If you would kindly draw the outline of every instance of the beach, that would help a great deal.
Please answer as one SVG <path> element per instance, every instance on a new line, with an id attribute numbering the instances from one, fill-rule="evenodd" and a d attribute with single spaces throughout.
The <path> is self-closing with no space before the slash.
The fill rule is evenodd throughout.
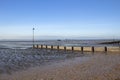
<path id="1" fill-rule="evenodd" d="M 119 47 L 115 48 L 112 46 L 108 45 L 108 52 L 104 52 L 104 48 L 100 46 L 100 47 L 95 48 L 95 52 L 88 51 L 92 49 L 89 47 L 84 47 L 84 51 L 82 52 L 75 49 L 79 47 L 74 47 L 74 51 L 69 50 L 70 46 L 66 47 L 67 50 L 66 51 L 60 47 L 60 50 L 54 49 L 49 48 L 49 45 L 48 48 L 49 49 L 43 48 L 44 49 L 38 48 L 38 49 L 30 47 L 31 43 L 21 42 L 14 42 L 14 44 L 10 42 L 9 43 L 9 44 L 5 42 L 5 43 L 2 44 L 0 48 L 0 80 L 120 80 L 120 56 Z M 12 44 L 12 46 L 9 45 Z M 116 50 L 117 48 L 117 52 Z"/>
<path id="2" fill-rule="evenodd" d="M 0 0 L 0 80 L 120 80 L 120 0 Z"/>
<path id="3" fill-rule="evenodd" d="M 69 54 L 69 56 L 68 58 L 66 57 L 63 59 L 60 58 L 59 60 L 55 59 L 52 61 L 47 62 L 46 64 L 39 66 L 38 65 L 30 67 L 26 69 L 17 71 L 10 74 L 1 74 L 0 76 L 0 80 L 120 80 L 120 54 L 118 53 L 109 53 L 111 54 L 98 53 L 93 55 L 93 54 L 86 53 L 86 55 L 82 56 L 78 55 L 73 57 L 70 56 L 74 56 Z M 76 53 L 79 54 L 81 53 Z M 31 64 L 33 64 L 32 62 Z"/>
<path id="4" fill-rule="evenodd" d="M 39 66 L 44 65 L 47 63 L 52 62 L 59 61 L 57 60 L 62 60 L 70 58 L 73 58 L 77 56 L 82 56 L 85 54 L 77 54 L 81 52 L 75 52 L 74 55 L 72 51 L 66 52 L 62 50 L 58 52 L 57 50 L 51 50 L 47 49 L 49 50 L 43 49 L 35 49 L 29 48 L 31 49 L 0 49 L 0 74 L 12 74 L 12 72 L 20 71 L 21 70 L 25 70 L 31 67 Z"/>

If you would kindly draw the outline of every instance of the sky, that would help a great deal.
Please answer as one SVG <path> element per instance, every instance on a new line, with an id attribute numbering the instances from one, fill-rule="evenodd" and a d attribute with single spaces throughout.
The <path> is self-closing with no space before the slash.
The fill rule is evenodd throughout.
<path id="1" fill-rule="evenodd" d="M 32 37 L 32 29 L 34 26 L 35 30 L 35 38 L 38 39 L 47 39 L 68 38 L 74 38 L 78 39 L 87 38 L 100 38 L 105 39 L 109 38 L 114 39 L 112 38 L 120 39 L 120 0 L 0 0 L 0 38 L 1 40 L 6 39 L 31 39 Z"/>

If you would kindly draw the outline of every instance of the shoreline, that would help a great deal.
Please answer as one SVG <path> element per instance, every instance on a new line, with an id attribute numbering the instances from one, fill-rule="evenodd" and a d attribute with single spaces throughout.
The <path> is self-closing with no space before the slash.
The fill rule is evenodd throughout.
<path id="1" fill-rule="evenodd" d="M 67 59 L 62 61 L 54 62 L 53 63 L 41 66 L 35 67 L 30 68 L 24 71 L 22 71 L 16 72 L 10 75 L 1 75 L 0 78 L 4 80 L 10 80 L 8 79 L 17 80 L 119 80 L 120 78 L 120 58 L 120 54 L 111 54 L 107 55 L 103 54 L 96 54 L 94 55 L 87 56 L 81 57 L 76 57 L 71 59 Z"/>
<path id="2" fill-rule="evenodd" d="M 82 56 L 81 57 L 85 55 L 86 54 L 82 54 L 78 52 L 68 52 L 60 51 L 58 52 L 57 50 L 53 50 L 39 49 L 0 49 L 0 74 L 4 74 L 2 73 L 8 74 L 12 74 L 10 73 L 22 70 L 25 70 L 31 67 L 38 66 L 40 66 L 46 64 L 50 62 L 54 62 L 56 61 L 63 60 L 76 57 L 78 56 Z"/>

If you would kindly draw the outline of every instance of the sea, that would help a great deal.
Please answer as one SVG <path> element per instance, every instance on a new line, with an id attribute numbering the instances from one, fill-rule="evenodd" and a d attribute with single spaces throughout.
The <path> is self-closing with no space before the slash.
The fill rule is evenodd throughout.
<path id="1" fill-rule="evenodd" d="M 99 44 L 105 42 L 117 41 L 118 40 L 108 39 L 102 39 L 92 40 L 94 39 L 90 40 L 72 40 L 66 39 L 68 40 L 40 40 L 34 41 L 34 44 L 33 41 L 25 40 L 20 41 L 22 40 L 11 40 L 3 41 L 5 40 L 2 41 L 1 39 L 0 44 L 0 48 L 4 48 L 19 49 L 25 49 L 30 48 L 34 45 L 32 44 L 44 45 L 48 45 L 59 46 L 57 45 L 62 46 L 77 46 L 75 47 L 82 46 L 89 46 L 87 47 L 92 46 L 120 46 L 120 44 Z"/>

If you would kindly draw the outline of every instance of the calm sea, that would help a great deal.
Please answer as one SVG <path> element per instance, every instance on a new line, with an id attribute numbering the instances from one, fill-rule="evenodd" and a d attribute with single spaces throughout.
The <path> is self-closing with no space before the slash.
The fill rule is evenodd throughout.
<path id="1" fill-rule="evenodd" d="M 98 44 L 100 43 L 110 41 L 114 41 L 112 40 L 42 40 L 40 41 L 35 41 L 34 44 L 38 44 L 49 45 L 53 45 L 68 46 L 120 46 L 119 44 L 106 44 L 108 45 L 104 44 Z M 24 49 L 32 47 L 33 43 L 32 41 L 0 41 L 0 48 L 17 48 Z"/>

